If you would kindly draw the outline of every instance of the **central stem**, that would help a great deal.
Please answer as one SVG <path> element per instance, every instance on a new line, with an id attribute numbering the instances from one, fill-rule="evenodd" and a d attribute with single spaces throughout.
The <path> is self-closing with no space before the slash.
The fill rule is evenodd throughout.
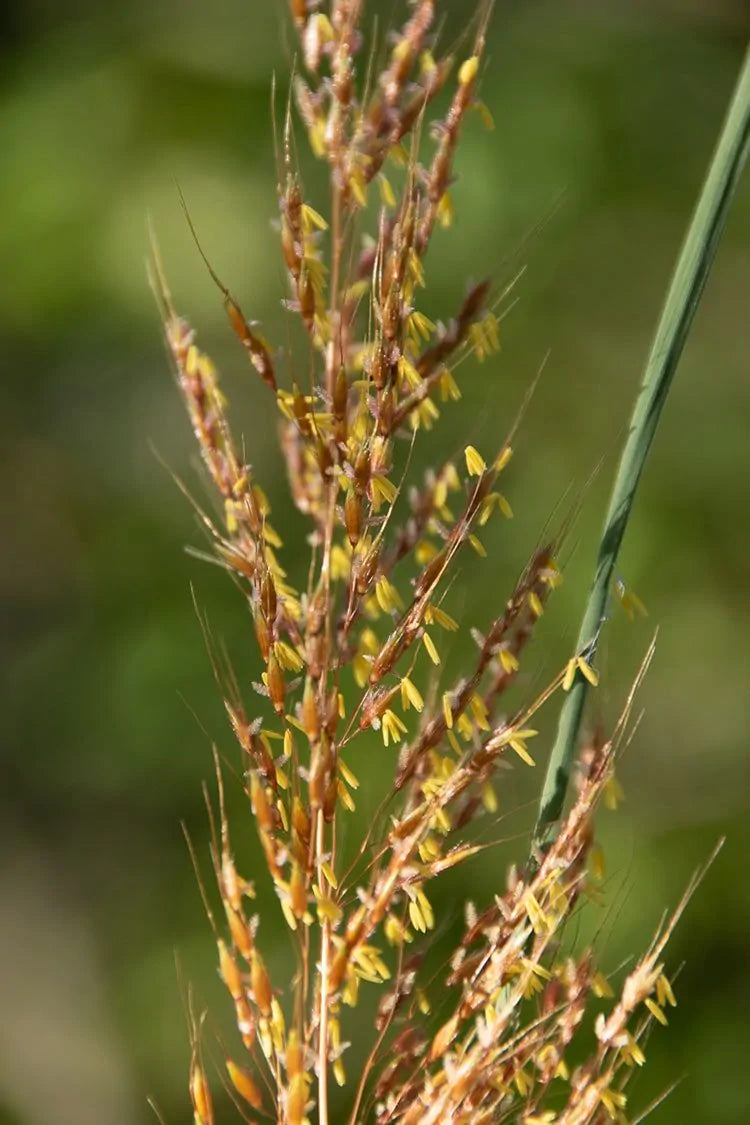
<path id="1" fill-rule="evenodd" d="M 320 988 L 319 997 L 318 1079 L 318 1103 L 319 1125 L 328 1125 L 328 1008 L 329 942 L 329 922 L 323 919 L 321 926 Z M 316 838 L 317 868 L 318 886 L 323 887 L 324 819 L 322 808 L 317 811 Z"/>

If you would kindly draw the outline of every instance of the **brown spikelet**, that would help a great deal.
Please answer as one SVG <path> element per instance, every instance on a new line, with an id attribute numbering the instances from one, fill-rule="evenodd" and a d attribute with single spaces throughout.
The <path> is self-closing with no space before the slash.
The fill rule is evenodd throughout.
<path id="1" fill-rule="evenodd" d="M 236 1064 L 229 1058 L 226 1063 L 227 1071 L 232 1085 L 239 1095 L 254 1109 L 259 1110 L 263 1107 L 263 1097 L 260 1089 L 250 1073 Z"/>

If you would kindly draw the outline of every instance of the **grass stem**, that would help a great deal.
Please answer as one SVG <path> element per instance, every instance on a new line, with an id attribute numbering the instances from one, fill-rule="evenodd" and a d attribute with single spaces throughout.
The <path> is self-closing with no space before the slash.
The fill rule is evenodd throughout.
<path id="1" fill-rule="evenodd" d="M 652 343 L 615 480 L 599 546 L 594 576 L 577 641 L 576 652 L 590 664 L 596 652 L 613 571 L 646 458 L 728 215 L 730 204 L 746 159 L 750 142 L 750 51 L 748 47 L 729 109 L 689 228 L 682 247 Z M 566 796 L 572 760 L 578 736 L 588 683 L 579 669 L 561 710 L 556 737 L 549 761 L 533 838 L 535 855 L 548 849 L 555 839 Z"/>

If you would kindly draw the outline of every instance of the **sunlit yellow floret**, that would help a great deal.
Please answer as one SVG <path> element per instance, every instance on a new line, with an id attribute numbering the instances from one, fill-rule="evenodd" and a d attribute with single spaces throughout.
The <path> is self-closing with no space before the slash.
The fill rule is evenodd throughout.
<path id="1" fill-rule="evenodd" d="M 345 1085 L 345 1074 L 341 1055 L 342 1051 L 340 1025 L 338 1018 L 330 1018 L 329 1025 L 329 1029 L 331 1052 L 334 1057 L 333 1070 L 334 1076 L 339 1086 Z"/>
<path id="2" fill-rule="evenodd" d="M 339 922 L 342 916 L 342 910 L 338 903 L 333 900 L 330 895 L 315 884 L 313 886 L 313 893 L 316 900 L 316 909 L 319 922 L 326 921 L 336 924 Z"/>
<path id="3" fill-rule="evenodd" d="M 452 225 L 455 215 L 453 203 L 450 193 L 446 190 L 440 199 L 436 214 L 438 222 L 443 229 L 447 229 Z"/>
<path id="4" fill-rule="evenodd" d="M 376 597 L 378 604 L 383 612 L 390 613 L 403 609 L 403 603 L 398 592 L 385 575 L 381 575 L 377 581 L 375 589 Z"/>
<path id="5" fill-rule="evenodd" d="M 361 208 L 366 207 L 367 201 L 367 185 L 363 169 L 355 167 L 350 173 L 348 183 L 352 195 Z"/>
<path id="6" fill-rule="evenodd" d="M 605 863 L 603 850 L 600 845 L 594 844 L 589 851 L 588 865 L 591 876 L 594 881 L 599 883 L 603 882 L 605 875 Z"/>
<path id="7" fill-rule="evenodd" d="M 443 368 L 438 381 L 438 385 L 440 390 L 441 400 L 446 403 L 448 400 L 457 401 L 462 397 L 460 389 L 451 371 L 446 367 Z"/>
<path id="8" fill-rule="evenodd" d="M 328 224 L 321 214 L 308 204 L 303 203 L 301 209 L 301 218 L 303 230 L 308 233 L 316 229 L 322 231 L 328 230 Z"/>
<path id="9" fill-rule="evenodd" d="M 419 932 L 424 933 L 434 928 L 434 914 L 431 906 L 423 890 L 420 887 L 415 893 L 409 904 L 409 914 L 411 922 L 415 929 Z"/>
<path id="10" fill-rule="evenodd" d="M 418 712 L 422 712 L 424 705 L 424 699 L 409 677 L 405 676 L 401 682 L 401 697 L 403 710 L 407 710 L 411 706 L 415 708 Z"/>
<path id="11" fill-rule="evenodd" d="M 531 1089 L 531 1082 L 524 1070 L 519 1066 L 514 1073 L 513 1080 L 520 1097 L 526 1097 Z"/>
<path id="12" fill-rule="evenodd" d="M 536 592 L 533 591 L 528 594 L 528 603 L 533 613 L 536 617 L 540 617 L 543 612 L 543 606 L 541 600 Z"/>
<path id="13" fill-rule="evenodd" d="M 535 761 L 528 752 L 524 740 L 516 738 L 510 740 L 510 746 L 521 759 L 523 761 L 528 765 L 532 767 L 535 766 Z"/>
<path id="14" fill-rule="evenodd" d="M 474 323 L 470 329 L 470 337 L 472 341 L 477 358 L 481 363 L 500 348 L 499 328 L 497 319 L 493 312 L 488 312 L 481 320 Z"/>
<path id="15" fill-rule="evenodd" d="M 550 924 L 549 920 L 532 891 L 527 889 L 523 897 L 523 904 L 529 919 L 532 928 L 536 934 L 542 934 L 550 929 Z"/>
<path id="16" fill-rule="evenodd" d="M 428 625 L 434 623 L 449 631 L 456 631 L 458 628 L 458 622 L 440 607 L 429 605 L 425 613 L 425 620 Z"/>
<path id="17" fill-rule="evenodd" d="M 418 565 L 423 567 L 435 557 L 438 552 L 436 546 L 428 540 L 422 539 L 417 544 L 415 548 L 415 560 Z"/>
<path id="18" fill-rule="evenodd" d="M 424 647 L 434 665 L 440 665 L 440 657 L 434 644 L 431 638 L 427 632 L 424 632 L 422 639 Z"/>
<path id="19" fill-rule="evenodd" d="M 482 787 L 481 794 L 482 805 L 488 813 L 493 814 L 497 812 L 498 808 L 497 796 L 495 790 L 490 782 L 486 782 Z"/>
<path id="20" fill-rule="evenodd" d="M 424 1015 L 429 1015 L 431 1011 L 431 1007 L 429 999 L 423 989 L 417 987 L 415 994 L 419 1011 Z"/>
<path id="21" fill-rule="evenodd" d="M 372 983 L 378 983 L 390 979 L 391 973 L 387 966 L 381 957 L 378 949 L 372 945 L 364 944 L 353 951 L 357 973 L 359 977 Z"/>
<path id="22" fill-rule="evenodd" d="M 425 341 L 428 341 L 431 335 L 435 331 L 436 325 L 426 315 L 414 309 L 409 316 L 407 322 L 407 331 L 410 337 L 415 346 L 419 345 L 420 338 Z"/>
<path id="23" fill-rule="evenodd" d="M 470 707 L 477 726 L 480 730 L 489 731 L 490 729 L 488 709 L 482 697 L 477 692 L 473 692 L 470 699 Z"/>
<path id="24" fill-rule="evenodd" d="M 476 99 L 473 104 L 473 108 L 477 111 L 483 124 L 488 131 L 493 131 L 495 127 L 493 116 L 485 103 Z"/>
<path id="25" fill-rule="evenodd" d="M 668 1022 L 665 1012 L 652 998 L 649 997 L 644 1000 L 645 1005 L 657 1021 L 663 1025 L 666 1026 Z"/>
<path id="26" fill-rule="evenodd" d="M 343 781 L 339 778 L 336 788 L 339 798 L 344 808 L 350 812 L 354 812 L 356 807 L 353 799 L 349 791 Z"/>
<path id="27" fill-rule="evenodd" d="M 625 796 L 623 788 L 613 771 L 607 779 L 604 786 L 603 797 L 605 807 L 611 811 L 616 811 Z"/>
<path id="28" fill-rule="evenodd" d="M 668 1003 L 670 1006 L 675 1007 L 677 1002 L 670 983 L 667 977 L 662 973 L 657 980 L 656 985 L 658 1003 L 662 1006 Z"/>
<path id="29" fill-rule="evenodd" d="M 442 515 L 446 508 L 446 502 L 448 495 L 448 484 L 447 480 L 443 478 L 439 478 L 435 483 L 433 494 L 433 505 L 435 510 Z"/>
<path id="30" fill-rule="evenodd" d="M 388 178 L 382 172 L 378 177 L 378 181 L 381 201 L 383 205 L 390 208 L 394 208 L 398 205 L 395 194 Z"/>
<path id="31" fill-rule="evenodd" d="M 510 728 L 501 734 L 496 745 L 510 745 L 517 755 L 528 765 L 534 766 L 535 762 L 528 752 L 526 745 L 526 741 L 530 738 L 534 737 L 538 732 L 531 729 L 518 729 Z"/>
<path id="32" fill-rule="evenodd" d="M 524 998 L 529 998 L 542 990 L 543 983 L 552 979 L 552 974 L 543 966 L 538 963 L 527 958 L 522 958 L 520 963 L 519 972 L 525 970 L 528 974 L 524 987 Z"/>
<path id="33" fill-rule="evenodd" d="M 289 777 L 286 772 L 282 769 L 280 765 L 276 764 L 274 768 L 276 780 L 278 787 L 283 790 L 288 790 L 290 783 Z"/>
<path id="34" fill-rule="evenodd" d="M 456 736 L 452 730 L 447 730 L 447 737 L 450 747 L 457 756 L 460 756 L 462 752 L 460 744 L 457 739 Z"/>
<path id="35" fill-rule="evenodd" d="M 364 687 L 369 678 L 371 660 L 369 659 L 380 650 L 380 644 L 377 637 L 370 627 L 363 629 L 359 639 L 359 650 L 352 664 L 355 681 L 360 688 Z"/>
<path id="36" fill-rule="evenodd" d="M 467 469 L 471 476 L 479 476 L 486 471 L 487 466 L 485 461 L 474 446 L 470 445 L 465 448 L 465 457 Z"/>
<path id="37" fill-rule="evenodd" d="M 371 490 L 373 507 L 376 512 L 379 510 L 383 502 L 392 503 L 396 498 L 398 491 L 396 485 L 386 477 L 380 475 L 376 475 L 372 478 L 370 486 Z"/>
<path id="38" fill-rule="evenodd" d="M 432 53 L 428 48 L 421 51 L 419 58 L 419 65 L 420 75 L 424 76 L 432 74 L 436 68 L 436 63 Z"/>
<path id="39" fill-rule="evenodd" d="M 383 925 L 383 932 L 389 944 L 395 946 L 399 946 L 405 943 L 411 943 L 413 940 L 413 935 L 407 926 L 398 918 L 392 914 L 388 914 Z"/>
<path id="40" fill-rule="evenodd" d="M 487 553 L 486 549 L 479 539 L 475 534 L 470 534 L 468 538 L 471 545 L 478 555 L 483 558 L 487 557 Z"/>
<path id="41" fill-rule="evenodd" d="M 479 66 L 479 60 L 477 56 L 471 56 L 462 63 L 458 72 L 458 78 L 459 82 L 462 86 L 466 86 L 473 82 L 478 72 Z"/>
<path id="42" fill-rule="evenodd" d="M 439 416 L 439 410 L 431 398 L 425 398 L 413 409 L 410 415 L 410 422 L 413 430 L 417 430 L 421 428 L 428 431 L 432 429 L 432 426 Z"/>
<path id="43" fill-rule="evenodd" d="M 614 592 L 628 618 L 632 623 L 638 615 L 647 616 L 647 610 L 644 604 L 634 591 L 628 589 L 622 579 L 617 579 L 614 584 Z"/>
<path id="44" fill-rule="evenodd" d="M 616 1120 L 620 1111 L 624 1108 L 627 1103 L 627 1096 L 621 1091 L 608 1088 L 603 1088 L 600 1093 L 600 1100 L 612 1120 Z"/>
<path id="45" fill-rule="evenodd" d="M 338 544 L 334 544 L 331 549 L 330 562 L 332 581 L 340 581 L 348 578 L 351 571 L 351 557 L 346 548 Z"/>
<path id="46" fill-rule="evenodd" d="M 320 39 L 323 44 L 331 43 L 335 37 L 333 27 L 327 15 L 323 13 L 317 13 L 311 19 L 315 21 L 315 30 Z"/>
<path id="47" fill-rule="evenodd" d="M 400 375 L 406 385 L 413 390 L 419 387 L 422 383 L 422 379 L 417 370 L 408 358 L 402 354 L 399 358 L 397 366 Z"/>
<path id="48" fill-rule="evenodd" d="M 407 273 L 412 283 L 417 286 L 424 287 L 426 283 L 423 266 L 421 261 L 414 249 L 411 249 L 408 256 L 407 265 Z"/>
<path id="49" fill-rule="evenodd" d="M 601 972 L 597 971 L 592 978 L 592 989 L 596 997 L 601 998 L 612 998 L 614 994 L 613 990 L 607 980 Z"/>
<path id="50" fill-rule="evenodd" d="M 355 1007 L 358 1001 L 359 987 L 359 977 L 353 966 L 347 969 L 346 982 L 342 994 L 342 999 L 343 1003 L 351 1007 Z"/>
<path id="51" fill-rule="evenodd" d="M 642 1049 L 632 1035 L 628 1035 L 628 1041 L 621 1048 L 621 1056 L 628 1065 L 632 1065 L 643 1066 L 645 1062 L 645 1055 Z"/>
<path id="52" fill-rule="evenodd" d="M 569 691 L 575 681 L 576 672 L 579 671 L 590 684 L 595 687 L 598 686 L 599 680 L 598 674 L 585 659 L 585 658 L 579 655 L 572 658 L 568 663 L 563 677 L 562 686 L 564 691 Z"/>
<path id="53" fill-rule="evenodd" d="M 436 837 L 432 835 L 427 835 L 421 842 L 418 847 L 418 852 L 423 863 L 427 864 L 433 862 L 439 858 L 441 854 L 441 847 L 440 843 Z"/>
<path id="54" fill-rule="evenodd" d="M 351 788 L 355 790 L 359 788 L 359 782 L 356 776 L 345 762 L 341 756 L 339 756 L 337 766 L 338 770 L 346 784 Z"/>
<path id="55" fill-rule="evenodd" d="M 467 742 L 473 741 L 474 731 L 472 723 L 468 716 L 464 713 L 462 713 L 456 717 L 456 727 L 463 739 Z"/>
<path id="56" fill-rule="evenodd" d="M 381 722 L 381 726 L 383 741 L 386 748 L 389 744 L 389 741 L 398 742 L 407 729 L 402 720 L 390 709 L 386 709 L 382 716 Z"/>
<path id="57" fill-rule="evenodd" d="M 316 158 L 320 159 L 324 157 L 326 153 L 326 118 L 322 115 L 317 115 L 308 129 L 308 138 L 312 152 Z"/>
<path id="58" fill-rule="evenodd" d="M 304 661 L 297 651 L 289 644 L 284 641 L 277 641 L 274 645 L 274 653 L 278 662 L 282 668 L 294 672 L 299 672 L 304 665 Z"/>

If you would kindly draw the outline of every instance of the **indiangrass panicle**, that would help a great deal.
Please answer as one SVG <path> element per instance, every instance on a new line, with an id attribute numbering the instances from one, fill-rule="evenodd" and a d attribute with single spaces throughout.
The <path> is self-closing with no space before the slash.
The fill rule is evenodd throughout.
<path id="1" fill-rule="evenodd" d="M 511 870 L 492 902 L 467 907 L 465 928 L 439 986 L 448 1015 L 437 1029 L 428 1019 L 431 986 L 420 978 L 420 944 L 436 927 L 431 881 L 482 850 L 466 831 L 478 817 L 496 815 L 499 768 L 536 766 L 534 716 L 551 697 L 572 699 L 583 682 L 596 687 L 595 644 L 580 648 L 540 691 L 511 715 L 502 708 L 549 598 L 558 584 L 562 529 L 536 550 L 497 615 L 475 639 L 474 662 L 452 682 L 441 672 L 444 637 L 460 627 L 442 603 L 453 562 L 467 549 L 486 555 L 480 532 L 489 520 L 513 516 L 500 482 L 512 452 L 512 432 L 481 451 L 472 445 L 413 483 L 394 469 L 394 441 L 430 430 L 443 405 L 460 396 L 457 364 L 469 354 L 486 361 L 499 347 L 498 313 L 506 296 L 484 280 L 472 286 L 449 324 L 432 322 L 425 294 L 427 253 L 435 231 L 451 225 L 454 157 L 468 114 L 489 115 L 478 100 L 490 3 L 480 7 L 460 55 L 437 51 L 435 0 L 411 0 L 404 25 L 391 35 L 380 74 L 369 74 L 362 32 L 363 0 L 291 0 L 300 53 L 292 94 L 313 153 L 330 168 L 330 202 L 323 215 L 311 204 L 293 155 L 291 108 L 284 119 L 278 188 L 281 247 L 290 287 L 286 305 L 305 327 L 314 377 L 304 389 L 283 376 L 273 349 L 212 270 L 233 329 L 277 406 L 291 497 L 312 530 L 308 587 L 291 588 L 267 499 L 230 425 L 218 373 L 175 308 L 155 251 L 152 274 L 173 364 L 207 474 L 220 497 L 221 517 L 201 516 L 219 560 L 248 600 L 262 668 L 252 707 L 231 682 L 223 702 L 239 746 L 247 798 L 290 939 L 291 985 L 271 977 L 263 957 L 263 924 L 251 909 L 256 887 L 236 870 L 218 760 L 219 826 L 211 855 L 226 922 L 216 926 L 219 972 L 234 1006 L 242 1056 L 226 1055 L 220 1075 L 207 1074 L 200 1020 L 191 1016 L 190 1090 L 196 1125 L 214 1125 L 215 1111 L 209 1082 L 222 1083 L 246 1122 L 272 1118 L 287 1125 L 331 1121 L 330 1082 L 349 1091 L 347 1121 L 412 1124 L 513 1121 L 531 1124 L 626 1121 L 628 1078 L 644 1061 L 646 1032 L 676 1001 L 663 964 L 664 946 L 700 876 L 619 988 L 597 967 L 594 949 L 563 953 L 562 930 L 583 897 L 595 894 L 602 868 L 592 823 L 597 805 L 617 803 L 616 759 L 630 713 L 632 693 L 612 736 L 582 744 L 569 811 L 544 824 L 525 867 Z M 341 856 L 342 823 L 352 816 L 358 782 L 350 764 L 352 744 L 368 727 L 379 732 L 392 777 L 380 818 L 363 834 L 358 862 L 348 867 Z M 347 1073 L 348 1013 L 364 987 L 381 989 L 369 1052 L 359 1075 Z M 579 1060 L 573 1069 L 569 1051 L 595 998 L 605 1002 Z M 446 90 L 447 112 L 427 128 L 433 98 Z M 617 592 L 631 615 L 644 608 L 635 596 Z M 362 235 L 371 202 L 377 204 L 374 227 Z"/>

